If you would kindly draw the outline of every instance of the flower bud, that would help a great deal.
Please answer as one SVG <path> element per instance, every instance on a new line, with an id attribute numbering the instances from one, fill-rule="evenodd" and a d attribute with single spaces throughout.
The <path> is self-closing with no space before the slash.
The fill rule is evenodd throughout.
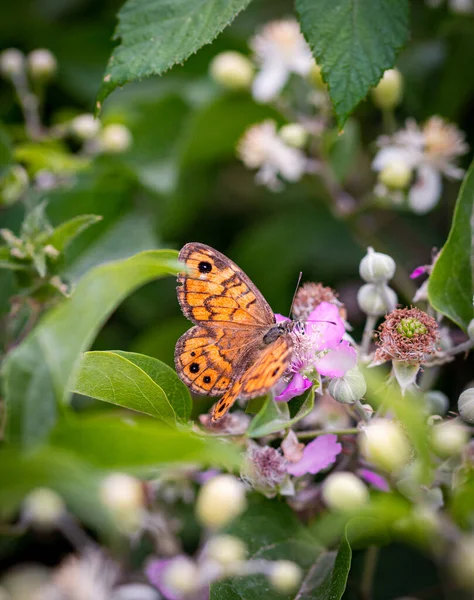
<path id="1" fill-rule="evenodd" d="M 390 312 L 397 303 L 397 295 L 391 288 L 385 285 L 381 286 L 369 283 L 362 286 L 359 290 L 357 295 L 357 299 L 359 306 L 364 313 L 371 316 L 380 316 Z M 387 306 L 385 300 L 385 296 L 388 301 L 391 306 Z"/>
<path id="2" fill-rule="evenodd" d="M 70 130 L 75 136 L 81 140 L 89 140 L 94 138 L 99 132 L 101 125 L 99 120 L 94 118 L 93 114 L 81 114 L 76 117 L 71 121 L 70 126 Z"/>
<path id="3" fill-rule="evenodd" d="M 391 110 L 400 104 L 403 92 L 403 79 L 399 70 L 395 69 L 390 69 L 386 71 L 376 87 L 372 89 L 372 98 L 375 105 L 382 110 Z"/>
<path id="4" fill-rule="evenodd" d="M 100 135 L 100 146 L 102 150 L 107 153 L 120 153 L 125 151 L 132 145 L 132 137 L 130 131 L 125 125 L 119 124 L 111 124 L 104 127 Z"/>
<path id="5" fill-rule="evenodd" d="M 449 405 L 449 400 L 447 396 L 442 392 L 437 390 L 432 390 L 427 392 L 426 392 L 424 396 L 426 401 L 427 407 L 431 415 L 443 415 L 447 412 Z"/>
<path id="6" fill-rule="evenodd" d="M 411 457 L 410 445 L 403 431 L 398 423 L 384 419 L 375 419 L 364 428 L 359 438 L 360 449 L 365 458 L 377 467 L 389 472 L 397 471 L 407 464 Z"/>
<path id="7" fill-rule="evenodd" d="M 279 134 L 280 138 L 288 145 L 297 148 L 303 148 L 307 142 L 309 137 L 308 132 L 303 126 L 298 123 L 290 123 L 280 128 Z"/>
<path id="8" fill-rule="evenodd" d="M 116 473 L 106 477 L 102 483 L 100 491 L 100 495 L 104 504 L 112 513 L 116 518 L 122 528 L 126 531 L 134 531 L 139 525 L 142 511 L 145 501 L 144 491 L 140 481 L 126 474 Z"/>
<path id="9" fill-rule="evenodd" d="M 331 396 L 340 403 L 347 404 L 351 404 L 360 399 L 365 395 L 367 388 L 365 380 L 361 372 L 357 368 L 353 368 L 345 373 L 344 377 L 335 378 L 330 381 L 328 390 Z"/>
<path id="10" fill-rule="evenodd" d="M 15 76 L 20 74 L 24 68 L 25 61 L 25 57 L 23 53 L 19 50 L 15 48 L 11 48 L 3 51 L 0 55 L 0 71 L 4 77 L 11 78 Z"/>
<path id="11" fill-rule="evenodd" d="M 368 283 L 384 283 L 390 280 L 394 275 L 396 267 L 395 261 L 388 255 L 374 251 L 373 248 L 369 247 L 367 253 L 361 261 L 359 267 L 359 272 L 362 279 Z"/>
<path id="12" fill-rule="evenodd" d="M 54 526 L 61 518 L 65 513 L 65 506 L 61 497 L 55 492 L 48 488 L 37 488 L 28 494 L 23 503 L 23 515 L 29 523 L 41 529 L 48 529 Z"/>
<path id="13" fill-rule="evenodd" d="M 379 173 L 378 178 L 379 182 L 380 182 L 387 187 L 394 190 L 405 189 L 410 183 L 412 176 L 412 168 L 403 160 L 393 158 L 391 162 L 384 166 Z"/>
<path id="14" fill-rule="evenodd" d="M 196 508 L 197 517 L 203 525 L 212 528 L 218 528 L 226 525 L 245 510 L 246 506 L 245 488 L 241 482 L 231 475 L 218 475 L 205 483 L 201 488 L 197 497 Z"/>
<path id="15" fill-rule="evenodd" d="M 206 556 L 219 564 L 226 569 L 230 569 L 235 565 L 245 561 L 247 550 L 245 543 L 237 537 L 229 535 L 219 535 L 211 538 L 206 545 Z"/>
<path id="16" fill-rule="evenodd" d="M 363 481 L 351 472 L 336 472 L 329 475 L 324 481 L 322 491 L 322 496 L 327 506 L 331 509 L 339 511 L 348 511 L 356 509 L 362 506 L 368 502 L 369 496 L 368 488 Z"/>
<path id="17" fill-rule="evenodd" d="M 432 445 L 435 452 L 443 458 L 448 458 L 453 455 L 459 454 L 467 443 L 469 438 L 468 429 L 457 420 L 450 420 L 434 426 L 432 430 Z"/>
<path id="18" fill-rule="evenodd" d="M 469 324 L 467 328 L 467 333 L 469 337 L 470 340 L 474 340 L 474 319 L 472 319 Z"/>
<path id="19" fill-rule="evenodd" d="M 52 52 L 47 49 L 37 49 L 30 53 L 27 58 L 27 64 L 29 72 L 32 78 L 45 80 L 51 78 L 55 75 L 57 68 L 57 61 Z"/>
<path id="20" fill-rule="evenodd" d="M 296 563 L 286 560 L 281 560 L 274 562 L 268 575 L 270 583 L 274 589 L 282 594 L 289 594 L 297 588 L 302 578 L 302 570 Z"/>
<path id="21" fill-rule="evenodd" d="M 198 578 L 199 574 L 197 566 L 192 560 L 185 556 L 178 556 L 170 561 L 163 573 L 163 585 L 165 589 L 180 597 L 191 593 L 196 590 L 199 579 Z"/>
<path id="22" fill-rule="evenodd" d="M 458 583 L 464 588 L 470 590 L 474 589 L 474 535 L 468 534 L 459 539 L 452 555 L 452 564 L 453 574 Z"/>
<path id="23" fill-rule="evenodd" d="M 474 424 L 474 386 L 463 391 L 459 397 L 458 402 L 458 408 L 461 418 L 466 422 L 470 424 Z"/>
<path id="24" fill-rule="evenodd" d="M 28 187 L 29 179 L 27 171 L 20 165 L 15 164 L 11 166 L 0 180 L 0 205 L 8 206 L 14 204 L 24 194 Z"/>
<path id="25" fill-rule="evenodd" d="M 244 55 L 238 52 L 232 51 L 227 51 L 216 55 L 211 62 L 210 67 L 210 73 L 213 79 L 219 84 L 226 88 L 236 90 L 249 89 L 253 79 L 254 70 L 252 62 Z"/>

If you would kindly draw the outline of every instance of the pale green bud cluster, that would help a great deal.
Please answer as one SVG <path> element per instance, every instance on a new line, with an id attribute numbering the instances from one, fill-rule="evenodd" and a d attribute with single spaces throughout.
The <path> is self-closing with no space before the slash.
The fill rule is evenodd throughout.
<path id="1" fill-rule="evenodd" d="M 55 526 L 64 515 L 66 511 L 64 503 L 61 497 L 54 491 L 48 488 L 38 488 L 30 492 L 23 502 L 23 517 L 32 525 L 40 529 L 49 529 Z"/>
<path id="2" fill-rule="evenodd" d="M 56 73 L 58 65 L 55 57 L 51 51 L 47 49 L 36 49 L 29 54 L 27 58 L 27 67 L 31 77 L 34 79 L 45 80 L 52 78 Z"/>
<path id="3" fill-rule="evenodd" d="M 386 419 L 374 419 L 365 428 L 359 438 L 360 449 L 365 458 L 378 467 L 388 472 L 394 472 L 398 471 L 410 461 L 411 455 L 411 451 L 409 442 L 399 424 L 393 421 Z"/>
<path id="4" fill-rule="evenodd" d="M 403 96 L 403 77 L 399 70 L 394 68 L 386 70 L 382 78 L 377 85 L 371 92 L 373 101 L 376 106 L 382 110 L 392 110 L 400 104 Z"/>
<path id="5" fill-rule="evenodd" d="M 196 505 L 196 513 L 199 520 L 203 525 L 211 529 L 217 529 L 225 526 L 244 511 L 247 505 L 244 485 L 237 479 L 230 475 L 218 475 L 205 483 L 201 488 L 198 495 Z"/>
<path id="6" fill-rule="evenodd" d="M 354 474 L 350 472 L 337 472 L 329 475 L 324 481 L 322 491 L 322 496 L 327 506 L 331 509 L 338 511 L 345 512 L 354 510 L 366 504 L 369 499 L 369 493 L 366 484 Z"/>
<path id="7" fill-rule="evenodd" d="M 461 417 L 465 422 L 470 424 L 474 424 L 474 387 L 470 387 L 463 391 L 459 397 L 458 402 L 458 409 Z"/>
<path id="8" fill-rule="evenodd" d="M 232 51 L 226 51 L 215 56 L 210 65 L 210 73 L 213 79 L 220 85 L 226 88 L 234 90 L 244 90 L 250 88 L 254 74 L 254 68 L 252 62 L 244 55 L 238 52 Z"/>
<path id="9" fill-rule="evenodd" d="M 370 316 L 378 317 L 390 312 L 394 309 L 397 303 L 397 294 L 386 284 L 393 278 L 396 268 L 396 263 L 390 256 L 379 252 L 375 252 L 373 248 L 369 247 L 366 254 L 361 261 L 359 267 L 359 272 L 362 279 L 367 283 L 360 288 L 358 292 L 357 298 L 359 306 L 363 312 Z"/>

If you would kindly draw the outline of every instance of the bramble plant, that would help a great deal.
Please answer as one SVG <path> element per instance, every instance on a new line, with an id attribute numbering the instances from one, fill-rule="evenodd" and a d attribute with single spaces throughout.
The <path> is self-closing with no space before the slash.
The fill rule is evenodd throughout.
<path id="1" fill-rule="evenodd" d="M 34 9 L 20 0 L 4 29 L 9 42 L 0 53 L 2 120 L 0 124 L 0 600 L 181 600 L 393 598 L 470 598 L 474 590 L 474 410 L 473 347 L 474 166 L 469 166 L 474 133 L 468 107 L 473 103 L 474 1 L 296 0 L 295 5 L 243 0 L 128 0 L 123 4 L 99 2 L 90 10 L 85 3 L 52 1 Z M 213 423 L 210 414 L 216 399 L 192 394 L 175 370 L 175 342 L 191 325 L 180 312 L 175 291 L 175 276 L 190 272 L 178 260 L 178 249 L 191 241 L 207 243 L 241 265 L 272 307 L 290 352 L 283 373 L 267 395 L 238 400 L 229 412 Z M 118 10 L 115 48 L 108 45 L 114 14 Z M 228 350 L 239 341 L 223 329 Z M 301 270 L 304 282 L 293 290 Z"/>

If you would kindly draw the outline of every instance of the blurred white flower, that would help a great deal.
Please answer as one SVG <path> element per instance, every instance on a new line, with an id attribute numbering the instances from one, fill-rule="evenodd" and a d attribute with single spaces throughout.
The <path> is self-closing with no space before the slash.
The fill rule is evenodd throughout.
<path id="1" fill-rule="evenodd" d="M 275 191 L 282 186 L 278 176 L 287 181 L 298 181 L 308 169 L 308 160 L 306 156 L 300 149 L 291 147 L 278 135 L 275 122 L 271 120 L 267 120 L 248 129 L 238 143 L 237 150 L 239 157 L 249 169 L 259 169 L 256 176 L 257 182 L 266 186 Z"/>
<path id="2" fill-rule="evenodd" d="M 448 0 L 447 4 L 449 8 L 452 12 L 463 14 L 470 13 L 474 13 L 474 0 Z M 426 0 L 426 4 L 432 8 L 437 8 L 442 4 L 442 0 Z"/>
<path id="3" fill-rule="evenodd" d="M 391 136 L 382 136 L 376 141 L 380 149 L 374 159 L 372 166 L 374 170 L 380 173 L 379 182 L 374 191 L 377 196 L 390 198 L 393 203 L 400 204 L 403 200 L 403 196 L 400 192 L 400 187 L 408 187 L 407 194 L 408 206 L 416 213 L 423 214 L 432 209 L 440 199 L 442 188 L 441 175 L 453 179 L 461 179 L 465 172 L 454 164 L 456 159 L 468 151 L 468 146 L 464 140 L 464 134 L 454 125 L 448 123 L 438 116 L 432 116 L 421 129 L 414 120 L 408 120 L 405 127 Z M 400 178 L 400 185 L 387 186 L 386 171 L 396 164 L 398 172 L 403 164 L 406 170 L 414 174 L 414 179 L 410 186 L 408 177 Z"/>
<path id="4" fill-rule="evenodd" d="M 309 74 L 314 64 L 314 60 L 309 47 L 301 33 L 299 25 L 295 19 L 273 21 L 263 26 L 249 43 L 255 55 L 255 59 L 260 66 L 260 70 L 254 79 L 252 91 L 254 98 L 260 102 L 268 102 L 277 96 L 286 83 L 291 73 L 295 73 L 304 76 Z"/>

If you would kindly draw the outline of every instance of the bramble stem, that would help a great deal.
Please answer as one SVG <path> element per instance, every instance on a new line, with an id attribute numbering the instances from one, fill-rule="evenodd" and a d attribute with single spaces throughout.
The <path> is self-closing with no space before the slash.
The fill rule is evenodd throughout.
<path id="1" fill-rule="evenodd" d="M 26 131 L 31 139 L 36 140 L 41 139 L 43 135 L 43 130 L 40 117 L 39 106 L 39 98 L 31 91 L 25 71 L 23 69 L 12 77 L 12 81 L 20 104 L 24 115 Z"/>
<path id="2" fill-rule="evenodd" d="M 296 432 L 298 439 L 309 439 L 317 437 L 328 434 L 343 435 L 347 435 L 360 433 L 358 428 L 347 428 L 345 429 L 321 430 L 304 431 L 300 432 Z"/>
<path id="3" fill-rule="evenodd" d="M 375 546 L 370 546 L 366 552 L 360 590 L 363 600 L 371 600 L 372 594 L 373 583 L 378 557 L 379 548 Z"/>
<path id="4" fill-rule="evenodd" d="M 373 334 L 377 320 L 377 317 L 368 314 L 364 328 L 361 345 L 361 353 L 363 358 L 369 354 L 370 346 L 373 336 Z"/>

